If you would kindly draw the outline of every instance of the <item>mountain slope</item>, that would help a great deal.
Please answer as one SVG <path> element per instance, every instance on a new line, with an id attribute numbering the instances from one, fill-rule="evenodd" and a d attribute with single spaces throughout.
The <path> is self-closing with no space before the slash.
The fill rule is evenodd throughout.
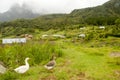
<path id="1" fill-rule="evenodd" d="M 0 14 L 0 21 L 8 21 L 20 18 L 34 18 L 38 16 L 39 16 L 39 14 L 33 13 L 32 10 L 29 9 L 27 5 L 23 5 L 21 6 L 17 4 L 16 4 L 10 8 L 11 9 L 6 12 Z"/>
<path id="2" fill-rule="evenodd" d="M 103 16 L 107 16 L 105 15 L 110 16 L 120 16 L 120 0 L 111 0 L 109 1 L 104 4 L 100 6 L 87 8 L 83 9 L 76 9 L 70 13 L 72 14 L 70 15 L 76 16 L 81 15 L 82 16 L 86 15 L 87 17 L 92 15 Z M 88 14 L 89 14 L 89 15 L 88 16 Z"/>
<path id="3" fill-rule="evenodd" d="M 120 0 L 111 0 L 107 2 L 102 5 L 96 7 L 92 7 L 83 9 L 76 9 L 72 11 L 70 15 L 74 17 L 77 17 L 75 16 L 80 17 L 86 21 L 90 19 L 99 19 L 99 21 L 102 17 L 105 21 L 105 19 L 110 18 L 109 21 L 112 17 L 112 19 L 116 19 L 116 18 L 120 17 Z"/>
<path id="4" fill-rule="evenodd" d="M 5 35 L 3 36 L 12 35 L 13 35 L 15 32 L 17 36 L 18 35 L 26 33 L 35 33 L 36 30 L 34 29 L 43 30 L 41 31 L 46 30 L 44 31 L 52 29 L 60 30 L 71 29 L 79 29 L 81 27 L 85 26 L 86 24 L 97 25 L 115 25 L 115 20 L 116 22 L 117 18 L 119 23 L 119 19 L 118 18 L 120 18 L 120 9 L 119 10 L 120 6 L 120 0 L 111 0 L 106 3 L 100 6 L 89 8 L 81 9 L 77 9 L 73 11 L 71 12 L 73 13 L 67 14 L 57 14 L 43 15 L 39 17 L 32 19 L 20 19 L 8 22 L 6 22 L 0 23 L 0 28 L 4 28 L 2 30 L 4 31 L 1 33 Z M 116 36 L 116 33 L 120 32 L 118 28 L 115 28 L 119 26 L 117 26 L 114 27 L 115 29 L 113 33 L 115 33 Z M 29 11 L 29 9 L 28 9 L 23 12 L 28 11 L 25 13 L 27 14 L 27 12 L 31 13 Z M 19 13 L 23 11 L 18 10 L 21 11 L 17 13 Z M 14 8 L 13 10 L 15 10 Z"/>

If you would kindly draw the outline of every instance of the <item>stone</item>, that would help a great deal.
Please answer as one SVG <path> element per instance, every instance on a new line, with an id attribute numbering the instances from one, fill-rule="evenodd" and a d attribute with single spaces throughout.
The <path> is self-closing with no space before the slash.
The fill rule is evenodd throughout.
<path id="1" fill-rule="evenodd" d="M 6 68 L 0 64 L 0 74 L 4 74 L 6 72 Z"/>

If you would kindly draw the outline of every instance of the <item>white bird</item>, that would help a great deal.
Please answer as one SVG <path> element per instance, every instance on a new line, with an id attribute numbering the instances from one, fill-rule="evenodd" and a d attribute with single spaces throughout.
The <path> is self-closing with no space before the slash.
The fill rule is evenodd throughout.
<path id="1" fill-rule="evenodd" d="M 26 72 L 29 68 L 29 63 L 28 62 L 29 58 L 26 58 L 25 61 L 25 65 L 19 67 L 13 70 L 16 72 L 19 73 L 21 73 L 21 74 Z"/>
<path id="2" fill-rule="evenodd" d="M 56 60 L 55 62 L 56 57 L 53 57 L 53 59 L 47 63 L 44 67 L 49 70 L 53 69 L 56 64 Z"/>

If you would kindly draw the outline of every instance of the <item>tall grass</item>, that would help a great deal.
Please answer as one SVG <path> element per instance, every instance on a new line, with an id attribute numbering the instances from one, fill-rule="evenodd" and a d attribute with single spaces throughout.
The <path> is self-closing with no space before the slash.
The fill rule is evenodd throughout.
<path id="1" fill-rule="evenodd" d="M 54 54 L 57 58 L 58 57 L 62 56 L 62 52 L 58 46 L 57 45 L 48 43 L 49 42 L 41 44 L 37 42 L 38 43 L 33 43 L 19 44 L 5 45 L 4 47 L 0 47 L 0 52 L 1 50 L 0 55 L 0 61 L 2 61 L 5 65 L 7 68 L 14 68 L 18 66 L 19 65 L 20 65 L 24 64 L 24 60 L 26 57 L 30 57 L 32 59 L 29 61 L 30 65 L 36 65 L 41 63 L 42 62 L 50 60 Z"/>

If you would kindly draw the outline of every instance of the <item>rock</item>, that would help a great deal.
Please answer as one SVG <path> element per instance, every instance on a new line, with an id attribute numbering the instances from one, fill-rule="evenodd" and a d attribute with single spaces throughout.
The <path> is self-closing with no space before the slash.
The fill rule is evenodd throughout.
<path id="1" fill-rule="evenodd" d="M 6 68 L 0 64 L 0 74 L 4 74 L 6 72 Z"/>

